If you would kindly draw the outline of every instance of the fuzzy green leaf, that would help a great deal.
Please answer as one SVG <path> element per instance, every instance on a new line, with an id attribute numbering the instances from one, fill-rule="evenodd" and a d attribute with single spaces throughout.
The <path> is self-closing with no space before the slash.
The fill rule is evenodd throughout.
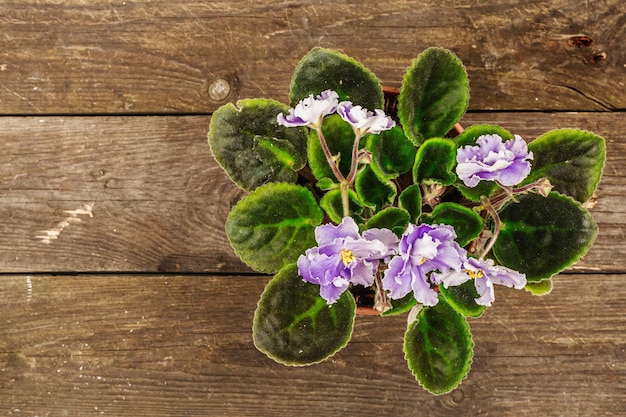
<path id="1" fill-rule="evenodd" d="M 449 305 L 444 299 L 440 299 L 436 306 L 421 309 L 415 321 L 409 326 L 405 336 L 404 347 L 405 357 L 410 369 L 420 384 L 433 394 L 442 394 L 450 391 L 460 384 L 470 370 L 473 354 L 473 341 L 466 318 Z"/>
<path id="2" fill-rule="evenodd" d="M 314 234 L 314 228 L 322 223 L 323 214 L 312 193 L 304 187 L 285 183 L 270 183 L 256 189 L 237 203 L 230 213 L 226 223 L 226 232 L 232 246 L 238 256 L 255 270 L 267 273 L 275 273 L 285 265 L 296 261 L 299 255 L 307 249 L 316 245 Z"/>
<path id="3" fill-rule="evenodd" d="M 396 207 L 389 207 L 380 211 L 370 218 L 366 223 L 366 229 L 377 228 L 385 228 L 394 232 L 397 236 L 401 236 L 406 229 L 410 220 L 410 216 L 407 211 Z"/>
<path id="4" fill-rule="evenodd" d="M 333 304 L 329 306 L 319 293 L 320 289 L 318 285 L 305 282 L 298 275 L 297 265 L 293 264 L 285 267 L 268 283 L 259 301 L 253 320 L 253 340 L 256 348 L 277 362 L 287 365 L 300 366 L 321 362 L 334 354 L 349 342 L 353 330 L 356 306 L 353 296 L 347 291 Z"/>
<path id="5" fill-rule="evenodd" d="M 523 184 L 530 183 L 544 177 L 548 178 L 555 191 L 568 195 L 581 202 L 587 201 L 593 194 L 600 180 L 605 163 L 606 151 L 606 146 L 603 138 L 586 131 L 571 129 L 560 129 L 546 133 L 529 144 L 529 150 L 533 152 L 532 171 Z"/>
<path id="6" fill-rule="evenodd" d="M 464 65 L 453 53 L 445 49 L 432 47 L 427 49 L 416 58 L 408 69 L 404 77 L 398 101 L 398 115 L 407 136 L 417 145 L 421 144 L 424 140 L 434 137 L 443 137 L 460 119 L 465 112 L 469 102 L 469 82 Z"/>
<path id="7" fill-rule="evenodd" d="M 465 316 L 474 317 L 480 317 L 487 307 L 476 303 L 475 299 L 479 298 L 479 295 L 475 287 L 474 280 L 470 280 L 458 286 L 453 286 L 446 288 L 442 285 L 439 287 L 442 297 L 456 310 Z"/>
<path id="8" fill-rule="evenodd" d="M 372 168 L 368 165 L 357 175 L 355 183 L 355 189 L 360 199 L 365 205 L 374 208 L 377 212 L 394 201 L 397 191 L 395 186 L 390 180 L 381 180 L 374 172 Z"/>
<path id="9" fill-rule="evenodd" d="M 402 298 L 389 300 L 393 307 L 380 315 L 384 316 L 398 315 L 409 311 L 417 305 L 417 301 L 414 296 L 415 295 L 411 292 Z"/>
<path id="10" fill-rule="evenodd" d="M 529 282 L 525 285 L 525 289 L 532 294 L 537 296 L 541 296 L 549 294 L 552 290 L 552 279 L 546 279 L 536 282 Z"/>
<path id="11" fill-rule="evenodd" d="M 453 139 L 457 145 L 458 148 L 466 146 L 475 146 L 477 140 L 480 136 L 496 134 L 500 136 L 505 141 L 511 139 L 514 137 L 509 131 L 499 126 L 484 124 L 474 125 L 468 127 L 459 135 Z"/>
<path id="12" fill-rule="evenodd" d="M 468 187 L 464 185 L 462 181 L 458 181 L 455 185 L 464 197 L 471 201 L 476 202 L 480 201 L 481 196 L 489 197 L 496 192 L 499 188 L 496 182 L 492 181 L 479 181 L 476 187 Z"/>
<path id="13" fill-rule="evenodd" d="M 307 140 L 305 130 L 301 128 L 286 128 L 277 124 L 277 114 L 288 112 L 288 107 L 276 101 L 260 99 L 237 101 L 237 108 L 231 103 L 222 106 L 213 113 L 209 127 L 208 140 L 215 159 L 233 181 L 246 191 L 251 191 L 263 184 L 271 182 L 295 182 L 298 177 L 297 173 L 306 163 L 306 152 Z"/>
<path id="14" fill-rule="evenodd" d="M 501 264 L 525 274 L 528 282 L 538 281 L 550 277 L 577 262 L 593 244 L 597 234 L 597 226 L 590 214 L 581 204 L 567 196 L 552 192 L 545 198 L 540 195 L 532 193 L 520 196 L 518 202 L 509 202 L 499 213 L 502 224 L 500 234 L 493 247 L 493 253 Z"/>
<path id="15" fill-rule="evenodd" d="M 444 185 L 449 185 L 455 182 L 457 177 L 453 172 L 453 169 L 456 164 L 456 152 L 457 148 L 455 142 L 449 139 L 433 138 L 425 141 L 419 149 L 418 149 L 413 170 L 413 176 L 415 183 L 420 183 L 431 184 L 436 183 Z"/>
<path id="16" fill-rule="evenodd" d="M 312 94 L 316 96 L 328 89 L 335 91 L 339 94 L 339 101 L 347 100 L 370 110 L 383 108 L 384 99 L 380 82 L 373 73 L 351 57 L 334 50 L 316 47 L 306 54 L 297 66 L 292 77 L 290 95 L 291 105 L 295 106 L 298 102 Z"/>
<path id="17" fill-rule="evenodd" d="M 416 223 L 422 212 L 422 197 L 419 184 L 412 184 L 402 191 L 398 199 L 399 203 L 399 207 L 405 209 L 410 215 L 410 222 Z"/>
<path id="18" fill-rule="evenodd" d="M 340 189 L 334 189 L 327 192 L 321 199 L 319 204 L 326 212 L 331 220 L 336 223 L 341 223 L 344 216 L 342 198 Z M 349 210 L 352 215 L 356 214 L 357 215 L 363 211 L 363 205 L 356 194 L 353 190 L 349 190 Z"/>
<path id="19" fill-rule="evenodd" d="M 400 127 L 396 126 L 391 129 L 376 135 L 369 135 L 366 142 L 366 147 L 372 154 L 372 160 L 371 167 L 380 178 L 389 179 L 393 179 L 404 173 L 410 171 L 414 164 L 416 152 L 415 146 L 406 136 Z"/>
<path id="20" fill-rule="evenodd" d="M 481 217 L 471 209 L 455 203 L 445 202 L 436 206 L 432 212 L 423 215 L 421 219 L 424 222 L 430 224 L 445 224 L 453 226 L 456 232 L 457 236 L 456 240 L 460 246 L 464 246 L 477 237 L 482 231 L 484 227 L 484 223 Z"/>

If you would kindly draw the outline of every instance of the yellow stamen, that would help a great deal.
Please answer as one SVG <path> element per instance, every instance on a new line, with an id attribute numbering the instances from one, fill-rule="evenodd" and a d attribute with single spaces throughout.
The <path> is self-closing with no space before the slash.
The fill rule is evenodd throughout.
<path id="1" fill-rule="evenodd" d="M 355 257 L 353 253 L 350 250 L 346 249 L 342 249 L 340 253 L 340 255 L 341 259 L 345 266 L 348 266 L 354 261 Z"/>
<path id="2" fill-rule="evenodd" d="M 467 271 L 470 278 L 475 279 L 479 279 L 483 277 L 484 275 L 482 271 L 482 270 L 479 269 L 478 271 Z"/>

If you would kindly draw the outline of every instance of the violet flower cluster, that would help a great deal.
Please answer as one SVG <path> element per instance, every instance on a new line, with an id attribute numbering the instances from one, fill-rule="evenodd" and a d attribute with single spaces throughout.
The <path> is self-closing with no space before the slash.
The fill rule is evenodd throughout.
<path id="1" fill-rule="evenodd" d="M 358 138 L 368 133 L 379 133 L 385 130 L 391 129 L 396 124 L 391 117 L 386 116 L 382 110 L 377 109 L 373 112 L 367 110 L 349 101 L 338 102 L 338 94 L 331 90 L 325 90 L 314 99 L 313 93 L 298 103 L 295 108 L 290 109 L 289 115 L 285 116 L 282 114 L 277 115 L 277 122 L 281 125 L 288 127 L 306 126 L 311 128 L 318 129 L 321 125 L 322 119 L 326 116 L 336 112 L 347 122 L 351 124 Z"/>
<path id="2" fill-rule="evenodd" d="M 327 224 L 318 226 L 315 231 L 316 240 L 319 246 L 308 249 L 305 254 L 300 256 L 297 262 L 299 273 L 305 281 L 320 285 L 320 295 L 330 304 L 334 303 L 351 284 L 359 284 L 367 287 L 374 285 L 374 277 L 378 272 L 379 262 L 386 260 L 397 252 L 398 239 L 392 232 L 386 229 L 371 229 L 359 234 L 358 226 L 352 218 L 347 217 L 337 226 Z"/>
<path id="3" fill-rule="evenodd" d="M 533 160 L 533 153 L 529 152 L 526 143 L 519 135 L 503 143 L 501 137 L 495 134 L 481 136 L 476 140 L 477 146 L 466 146 L 457 150 L 457 164 L 456 171 L 458 176 L 467 187 L 476 187 L 480 180 L 495 181 L 505 186 L 513 186 L 518 184 L 530 174 L 531 166 L 529 160 Z"/>
<path id="4" fill-rule="evenodd" d="M 316 230 L 316 239 L 319 246 L 308 249 L 298 260 L 298 271 L 304 281 L 320 285 L 320 295 L 330 304 L 334 303 L 351 284 L 372 286 L 382 263 L 387 264 L 382 280 L 383 288 L 391 299 L 400 299 L 412 292 L 417 301 L 426 306 L 435 306 L 438 301 L 437 286 L 442 284 L 447 288 L 473 279 L 479 296 L 475 300 L 478 304 L 490 306 L 494 299 L 493 283 L 521 289 L 526 285 L 525 275 L 502 266 L 494 265 L 493 261 L 467 257 L 467 252 L 455 242 L 456 234 L 453 228 L 447 225 L 410 224 L 400 240 L 388 229 L 371 229 L 359 234 L 358 227 L 352 218 L 346 217 L 338 227 L 331 224 L 319 226 Z"/>
<path id="5" fill-rule="evenodd" d="M 488 306 L 494 301 L 494 283 L 520 289 L 526 285 L 525 275 L 505 267 L 496 265 L 492 259 L 468 257 L 467 251 L 456 242 L 456 231 L 450 225 L 409 224 L 400 238 L 388 229 L 370 229 L 360 233 L 357 223 L 346 213 L 340 225 L 326 224 L 316 228 L 315 235 L 318 246 L 309 249 L 299 257 L 297 264 L 299 273 L 304 281 L 320 285 L 320 295 L 331 305 L 352 285 L 375 286 L 393 300 L 402 298 L 412 293 L 418 302 L 426 306 L 435 306 L 438 301 L 438 286 L 451 287 L 473 280 L 479 297 L 475 299 L 477 304 Z M 470 145 L 458 149 L 456 174 L 467 187 L 475 187 L 481 181 L 494 181 L 504 187 L 517 186 L 529 173 L 532 156 L 520 135 L 504 142 L 498 134 L 479 136 L 474 147 Z M 354 160 L 359 139 L 369 133 L 377 134 L 394 126 L 395 122 L 381 110 L 369 111 L 348 101 L 339 102 L 338 93 L 327 89 L 315 98 L 312 94 L 298 103 L 287 115 L 279 114 L 276 122 L 287 127 L 305 126 L 317 130 L 324 149 L 328 153 L 321 129 L 323 118 L 335 112 L 351 125 L 355 133 Z M 346 179 L 337 171 L 338 179 L 349 185 L 353 178 L 352 174 Z M 497 216 L 496 210 L 490 210 L 491 216 Z M 329 163 L 333 163 L 332 155 L 328 154 Z"/>

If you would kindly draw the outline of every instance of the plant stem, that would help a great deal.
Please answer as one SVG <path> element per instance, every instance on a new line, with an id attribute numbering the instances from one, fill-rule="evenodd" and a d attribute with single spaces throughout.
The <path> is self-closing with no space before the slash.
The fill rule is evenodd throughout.
<path id="1" fill-rule="evenodd" d="M 500 184 L 502 191 L 499 193 L 494 195 L 491 200 L 491 205 L 497 210 L 503 206 L 508 201 L 515 198 L 516 195 L 533 191 L 545 197 L 550 193 L 552 186 L 547 178 L 540 178 L 539 180 L 521 187 L 515 188 L 507 187 Z"/>
<path id="2" fill-rule="evenodd" d="M 391 309 L 392 309 L 392 306 L 383 287 L 382 280 L 380 276 L 381 273 L 380 270 L 375 273 L 375 303 L 373 308 L 382 314 Z"/>
<path id="3" fill-rule="evenodd" d="M 494 232 L 479 258 L 481 261 L 487 255 L 495 243 L 500 231 L 501 227 L 501 222 L 498 214 L 496 210 L 492 205 L 488 198 L 481 196 L 481 201 L 484 207 L 494 220 Z"/>
<path id="4" fill-rule="evenodd" d="M 358 135 L 355 131 L 355 138 L 352 150 L 351 161 L 351 165 L 349 173 L 346 180 L 350 187 L 353 183 L 356 177 L 358 162 L 358 153 L 360 140 L 362 136 Z"/>
<path id="5" fill-rule="evenodd" d="M 333 173 L 338 181 L 341 183 L 347 181 L 339 169 L 338 165 L 335 160 L 329 149 L 325 139 L 323 135 L 321 127 L 317 127 L 316 130 L 318 137 L 324 153 Z"/>
<path id="6" fill-rule="evenodd" d="M 340 183 L 340 186 L 341 196 L 342 202 L 343 216 L 344 218 L 349 216 L 350 212 L 349 211 L 349 185 L 345 180 Z"/>

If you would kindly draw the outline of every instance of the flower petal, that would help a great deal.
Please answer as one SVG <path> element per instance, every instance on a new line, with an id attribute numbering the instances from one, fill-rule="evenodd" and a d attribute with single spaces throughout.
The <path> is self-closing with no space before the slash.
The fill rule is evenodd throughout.
<path id="1" fill-rule="evenodd" d="M 475 286 L 478 293 L 479 297 L 475 299 L 476 303 L 482 305 L 487 306 L 491 306 L 494 299 L 494 289 L 493 284 L 485 275 L 481 278 L 475 278 Z"/>
<path id="2" fill-rule="evenodd" d="M 380 131 L 388 130 L 395 126 L 395 121 L 390 117 L 386 116 L 383 110 L 379 109 L 375 109 L 374 113 L 371 112 L 358 105 L 354 105 L 348 101 L 340 102 L 337 108 L 337 112 L 342 118 L 344 120 L 352 125 L 357 136 L 360 137 L 368 133 L 376 134 L 382 132 Z"/>
<path id="3" fill-rule="evenodd" d="M 399 299 L 407 295 L 411 290 L 411 283 L 412 277 L 409 268 L 406 268 L 405 261 L 400 257 L 393 257 L 390 262 L 386 271 L 385 269 L 383 280 L 383 289 L 389 291 L 389 297 L 392 299 Z"/>
<path id="4" fill-rule="evenodd" d="M 460 285 L 471 279 L 469 275 L 465 272 L 452 270 L 447 273 L 443 274 L 439 274 L 435 273 L 431 274 L 431 280 L 436 284 L 443 283 L 444 287 L 447 288 Z"/>
<path id="5" fill-rule="evenodd" d="M 320 286 L 320 295 L 326 300 L 329 305 L 337 301 L 339 298 L 348 287 L 350 282 L 347 279 L 338 277 L 329 284 Z"/>
<path id="6" fill-rule="evenodd" d="M 530 161 L 533 157 L 532 152 L 528 152 L 527 146 L 521 137 L 517 135 L 504 143 L 499 135 L 483 135 L 476 140 L 477 146 L 468 145 L 457 150 L 457 163 L 456 172 L 460 180 L 468 187 L 475 187 L 480 180 L 491 181 L 498 181 L 506 186 L 512 186 L 520 183 L 530 172 Z"/>
<path id="7" fill-rule="evenodd" d="M 330 244 L 336 239 L 350 237 L 353 239 L 359 239 L 358 227 L 355 221 L 350 217 L 345 217 L 340 224 L 336 226 L 331 223 L 318 226 L 315 230 L 316 240 L 319 246 Z"/>
<path id="8" fill-rule="evenodd" d="M 277 115 L 277 122 L 281 125 L 289 127 L 304 126 L 308 126 L 314 128 L 321 126 L 321 122 L 324 117 L 335 112 L 338 104 L 338 94 L 330 90 L 325 90 L 314 99 L 313 93 L 300 101 L 294 108 L 290 109 L 289 115 L 285 116 L 282 114 Z"/>
<path id="9" fill-rule="evenodd" d="M 422 304 L 426 306 L 433 306 L 437 304 L 438 300 L 438 294 L 431 287 L 426 277 L 423 273 L 419 267 L 411 269 L 412 277 L 412 287 L 414 295 L 417 301 Z"/>

